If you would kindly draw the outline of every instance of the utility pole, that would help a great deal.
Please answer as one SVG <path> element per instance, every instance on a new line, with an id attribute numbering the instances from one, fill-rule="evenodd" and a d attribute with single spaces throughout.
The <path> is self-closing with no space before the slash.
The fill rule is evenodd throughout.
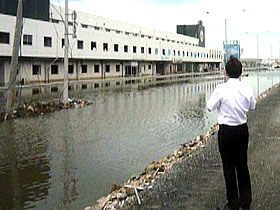
<path id="1" fill-rule="evenodd" d="M 225 41 L 227 44 L 227 19 L 225 19 Z"/>
<path id="2" fill-rule="evenodd" d="M 65 106 L 68 102 L 68 59 L 69 45 L 69 41 L 68 34 L 69 36 L 68 29 L 69 31 L 68 14 L 68 0 L 65 0 L 65 41 L 64 58 L 64 78 L 63 95 L 63 102 Z"/>
<path id="3" fill-rule="evenodd" d="M 15 88 L 17 80 L 18 72 L 18 64 L 19 48 L 21 39 L 22 23 L 22 19 L 23 13 L 22 9 L 23 7 L 22 2 L 24 1 L 20 0 L 18 2 L 17 12 L 17 16 L 16 21 L 14 38 L 12 56 L 10 67 L 10 76 L 8 84 L 8 86 L 6 94 L 6 106 L 5 108 L 6 116 L 12 112 L 14 108 L 16 99 L 16 92 Z"/>

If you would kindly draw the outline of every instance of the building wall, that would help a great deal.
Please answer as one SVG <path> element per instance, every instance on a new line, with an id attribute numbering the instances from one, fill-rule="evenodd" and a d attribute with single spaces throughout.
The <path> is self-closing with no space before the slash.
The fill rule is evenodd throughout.
<path id="1" fill-rule="evenodd" d="M 222 52 L 217 50 L 209 49 L 198 46 L 199 39 L 177 34 L 168 33 L 142 27 L 88 14 L 77 12 L 77 22 L 76 26 L 77 32 L 77 39 L 70 36 L 69 63 L 74 65 L 74 73 L 69 75 L 69 79 L 83 79 L 98 78 L 119 77 L 123 76 L 125 67 L 135 65 L 137 69 L 137 75 L 151 75 L 156 73 L 156 62 L 174 63 L 172 64 L 194 62 L 217 63 L 222 62 Z M 51 81 L 60 80 L 64 78 L 63 67 L 64 48 L 62 44 L 64 37 L 64 26 L 59 15 L 64 13 L 63 8 L 61 8 L 51 5 L 51 21 L 49 22 L 25 18 L 23 22 L 23 30 L 22 45 L 20 53 L 23 63 L 23 77 L 30 81 Z M 0 43 L 0 56 L 8 63 L 12 54 L 12 46 L 14 34 L 14 29 L 16 17 L 12 16 L 0 14 L 0 32 L 9 33 L 9 43 Z M 32 75 L 32 65 L 41 65 L 41 76 Z M 52 63 L 58 66 L 59 71 L 57 75 L 51 75 L 50 70 Z M 44 38 L 48 36 L 51 40 L 51 46 L 44 46 Z M 81 73 L 81 65 L 88 65 L 86 74 Z M 31 36 L 32 42 L 28 44 L 23 40 L 27 35 Z M 94 74 L 94 65 L 100 65 L 100 71 Z M 176 68 L 163 70 L 166 72 L 174 73 Z M 106 65 L 110 65 L 110 72 L 105 71 Z M 120 65 L 120 71 L 116 72 L 116 65 Z M 104 51 L 104 44 L 107 44 L 108 49 Z M 70 34 L 73 30 L 73 26 L 70 26 Z M 78 43 L 83 47 L 79 50 Z M 127 46 L 127 52 L 123 49 Z M 133 51 L 136 46 L 136 52 Z M 8 81 L 6 77 L 4 81 Z M 92 43 L 95 43 L 95 48 Z"/>

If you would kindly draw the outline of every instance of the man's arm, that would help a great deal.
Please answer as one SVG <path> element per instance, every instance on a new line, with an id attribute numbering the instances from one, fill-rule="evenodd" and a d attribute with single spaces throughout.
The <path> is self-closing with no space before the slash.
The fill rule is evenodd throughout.
<path id="1" fill-rule="evenodd" d="M 221 98 L 221 94 L 218 92 L 220 92 L 218 86 L 217 86 L 214 91 L 211 95 L 208 101 L 207 102 L 207 110 L 209 111 L 213 111 L 217 109 L 220 105 Z"/>

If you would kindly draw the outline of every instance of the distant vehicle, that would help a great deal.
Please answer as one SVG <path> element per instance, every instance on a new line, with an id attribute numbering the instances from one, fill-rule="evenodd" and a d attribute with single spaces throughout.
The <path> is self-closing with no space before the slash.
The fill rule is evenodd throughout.
<path id="1" fill-rule="evenodd" d="M 279 69 L 280 67 L 280 65 L 278 64 L 274 64 L 273 63 L 272 68 L 277 69 Z"/>

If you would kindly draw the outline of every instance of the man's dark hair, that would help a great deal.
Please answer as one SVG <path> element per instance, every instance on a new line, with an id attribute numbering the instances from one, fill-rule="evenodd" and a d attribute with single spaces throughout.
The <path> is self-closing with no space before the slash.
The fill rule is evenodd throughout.
<path id="1" fill-rule="evenodd" d="M 236 58 L 232 56 L 231 55 L 228 61 L 227 60 L 226 67 L 225 65 L 226 71 L 227 73 L 230 78 L 239 78 L 242 73 L 242 65 L 240 61 Z"/>

